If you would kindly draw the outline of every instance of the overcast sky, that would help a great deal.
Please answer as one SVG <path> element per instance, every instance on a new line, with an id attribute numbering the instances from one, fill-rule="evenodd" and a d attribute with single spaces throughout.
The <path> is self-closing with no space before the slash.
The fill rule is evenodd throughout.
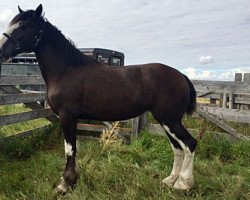
<path id="1" fill-rule="evenodd" d="M 42 1 L 30 0 L 10 0 L 6 1 L 0 0 L 0 32 L 3 32 L 5 28 L 11 19 L 17 12 L 17 4 L 24 10 L 29 9 L 35 9 L 41 3 L 43 4 L 45 16 L 50 22 L 58 27 L 67 37 L 71 38 L 78 47 L 95 47 L 112 49 L 125 53 L 125 64 L 134 64 L 154 62 L 160 62 L 169 65 L 178 69 L 193 79 L 222 80 L 234 80 L 234 72 L 250 72 L 250 0 L 184 0 L 180 1 L 172 0 L 82 0 L 61 1 L 57 0 L 46 0 Z"/>

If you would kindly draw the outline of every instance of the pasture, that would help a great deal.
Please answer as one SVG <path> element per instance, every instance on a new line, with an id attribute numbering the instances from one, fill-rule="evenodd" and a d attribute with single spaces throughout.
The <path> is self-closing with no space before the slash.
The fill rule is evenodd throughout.
<path id="1" fill-rule="evenodd" d="M 133 140 L 130 145 L 122 144 L 119 140 L 115 140 L 104 147 L 102 142 L 90 140 L 78 141 L 78 159 L 81 175 L 78 183 L 75 189 L 64 196 L 54 196 L 52 186 L 60 176 L 65 163 L 63 143 L 63 139 L 58 136 L 60 129 L 58 124 L 51 124 L 49 128 L 23 139 L 12 140 L 1 145 L 0 158 L 0 172 L 1 176 L 0 187 L 0 199 L 104 199 L 249 199 L 250 195 L 250 174 L 249 167 L 250 163 L 249 159 L 250 143 L 237 140 L 233 141 L 222 135 L 215 134 L 215 132 L 221 132 L 221 130 L 204 119 L 187 117 L 184 121 L 185 126 L 198 130 L 193 132 L 194 136 L 200 135 L 194 165 L 195 186 L 190 192 L 181 192 L 165 187 L 161 183 L 162 179 L 171 172 L 173 159 L 171 147 L 165 137 L 150 134 L 147 130 L 143 131 L 139 136 L 137 140 Z M 21 112 L 27 109 L 23 106 L 19 106 L 0 107 L 1 114 Z M 250 126 L 247 124 L 231 123 L 229 124 L 242 134 L 249 135 L 250 131 Z M 43 119 L 38 121 L 33 121 L 20 126 L 32 129 L 35 126 L 47 125 L 48 121 Z M 15 127 L 6 125 L 4 131 L 1 127 L 1 137 L 16 129 L 17 133 L 20 125 L 16 123 Z"/>

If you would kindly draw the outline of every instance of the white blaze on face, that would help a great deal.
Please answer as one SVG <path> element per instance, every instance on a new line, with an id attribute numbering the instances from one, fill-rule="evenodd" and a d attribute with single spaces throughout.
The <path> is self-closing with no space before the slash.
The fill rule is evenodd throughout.
<path id="1" fill-rule="evenodd" d="M 68 157 L 72 156 L 73 154 L 72 145 L 71 144 L 66 142 L 66 140 L 64 140 L 65 152 L 65 156 Z"/>
<path id="2" fill-rule="evenodd" d="M 13 31 L 19 27 L 20 23 L 19 21 L 18 23 L 16 23 L 12 25 L 9 26 L 5 32 L 6 34 L 11 35 Z M 0 37 L 0 49 L 1 49 L 7 40 L 8 38 L 6 36 L 2 35 Z"/>

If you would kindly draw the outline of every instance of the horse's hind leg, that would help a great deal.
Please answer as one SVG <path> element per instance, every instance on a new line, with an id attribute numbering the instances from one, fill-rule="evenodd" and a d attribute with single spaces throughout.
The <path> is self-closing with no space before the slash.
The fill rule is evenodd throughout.
<path id="1" fill-rule="evenodd" d="M 55 188 L 55 192 L 60 193 L 65 193 L 75 185 L 79 176 L 79 171 L 76 162 L 76 134 L 77 122 L 77 118 L 72 116 L 72 115 L 64 113 L 59 113 L 62 130 L 62 131 L 64 135 L 65 155 L 66 159 L 67 159 L 65 169 L 63 175 L 56 185 Z"/>
<path id="2" fill-rule="evenodd" d="M 168 137 L 174 154 L 174 161 L 172 170 L 169 176 L 164 179 L 163 180 L 162 182 L 170 187 L 173 187 L 174 184 L 178 178 L 180 173 L 184 157 L 184 153 L 181 147 L 178 142 L 176 142 L 174 138 L 172 138 L 170 134 L 166 131 Z"/>
<path id="3" fill-rule="evenodd" d="M 181 122 L 182 121 L 178 121 L 174 122 L 163 124 L 163 127 L 166 131 L 171 139 L 169 140 L 172 142 L 174 153 L 175 151 L 175 161 L 177 166 L 176 167 L 174 162 L 174 167 L 177 172 L 179 171 L 179 175 L 178 178 L 174 184 L 174 188 L 177 189 L 183 190 L 187 190 L 191 189 L 194 183 L 193 172 L 193 163 L 194 155 L 197 143 L 196 141 L 188 132 L 183 126 Z M 184 154 L 184 158 L 182 164 L 180 169 L 181 159 L 181 152 L 180 148 L 182 149 Z M 175 175 L 173 179 L 177 177 Z M 178 143 L 179 145 L 176 144 Z"/>

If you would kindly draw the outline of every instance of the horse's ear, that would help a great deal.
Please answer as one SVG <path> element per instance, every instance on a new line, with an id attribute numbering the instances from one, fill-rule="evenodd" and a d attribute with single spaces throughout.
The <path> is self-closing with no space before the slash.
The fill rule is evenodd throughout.
<path id="1" fill-rule="evenodd" d="M 21 14 L 23 11 L 18 4 L 18 9 Z"/>
<path id="2" fill-rule="evenodd" d="M 35 14 L 36 15 L 33 17 L 38 18 L 41 16 L 43 9 L 42 4 L 40 4 L 36 9 Z"/>

